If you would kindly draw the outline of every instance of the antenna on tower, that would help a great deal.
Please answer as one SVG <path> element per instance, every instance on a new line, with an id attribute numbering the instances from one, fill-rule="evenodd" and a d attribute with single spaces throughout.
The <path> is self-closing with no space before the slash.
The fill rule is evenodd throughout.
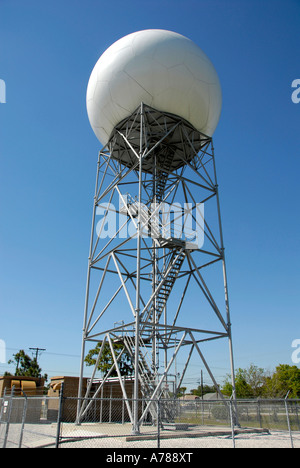
<path id="1" fill-rule="evenodd" d="M 203 350 L 204 344 L 213 344 L 217 340 L 227 338 L 229 343 L 233 391 L 235 387 L 231 326 L 226 269 L 215 158 L 212 137 L 221 113 L 221 88 L 216 71 L 210 60 L 198 46 L 185 37 L 173 32 L 161 30 L 146 30 L 131 34 L 114 43 L 100 58 L 92 71 L 87 90 L 87 111 L 92 128 L 103 146 L 99 154 L 94 199 L 83 332 L 77 423 L 84 419 L 91 404 L 82 399 L 84 358 L 87 342 L 102 342 L 91 379 L 92 383 L 106 343 L 111 348 L 113 363 L 92 399 L 96 398 L 105 382 L 113 371 L 117 374 L 134 434 L 138 433 L 144 420 L 157 420 L 156 399 L 168 396 L 167 390 L 174 374 L 175 396 L 183 381 L 193 354 L 197 357 L 208 373 L 221 398 L 224 399 Z M 129 402 L 131 398 L 124 386 L 117 356 L 112 345 L 120 342 L 132 360 L 134 372 L 133 407 Z M 185 362 L 180 378 L 172 372 L 178 355 L 184 350 Z M 176 409 L 162 403 L 162 416 L 165 421 L 172 421 Z M 225 287 L 224 301 L 220 304 L 220 291 Z M 143 408 L 139 405 L 140 397 L 146 402 Z M 91 384 L 87 389 L 86 397 L 90 397 Z"/>

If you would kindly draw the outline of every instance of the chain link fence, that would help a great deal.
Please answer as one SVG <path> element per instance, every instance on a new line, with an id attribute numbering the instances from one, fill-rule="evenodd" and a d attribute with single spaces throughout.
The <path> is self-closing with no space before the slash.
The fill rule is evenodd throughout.
<path id="1" fill-rule="evenodd" d="M 300 400 L 238 400 L 216 401 L 196 400 L 192 401 L 177 399 L 139 400 L 139 417 L 146 414 L 137 434 L 132 434 L 132 421 L 133 401 L 111 398 L 78 399 L 64 396 L 62 390 L 59 397 L 39 396 L 41 397 L 14 396 L 13 392 L 0 399 L 0 448 L 69 448 L 78 447 L 89 448 L 100 447 L 104 448 L 121 447 L 150 447 L 154 448 L 171 447 L 182 449 L 204 446 L 243 446 L 250 441 L 253 447 L 258 446 L 263 437 L 267 437 L 266 441 L 278 436 L 278 444 L 284 443 L 288 447 L 300 447 Z M 79 422 L 77 414 L 81 414 Z"/>
<path id="2" fill-rule="evenodd" d="M 29 397 L 25 396 L 14 396 L 13 392 L 0 399 L 0 448 L 33 448 L 38 445 L 43 446 L 51 445 L 55 444 L 58 438 L 57 427 L 58 418 L 57 417 L 57 411 L 52 411 L 51 406 L 56 407 L 58 399 L 41 396 Z"/>

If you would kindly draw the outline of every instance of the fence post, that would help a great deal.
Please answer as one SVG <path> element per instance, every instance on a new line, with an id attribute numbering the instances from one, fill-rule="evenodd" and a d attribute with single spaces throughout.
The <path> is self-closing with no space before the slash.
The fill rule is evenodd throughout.
<path id="1" fill-rule="evenodd" d="M 229 401 L 230 416 L 231 426 L 232 434 L 233 448 L 235 448 L 235 435 L 234 428 L 235 424 L 233 414 L 233 407 L 232 409 L 233 400 L 232 402 L 233 395 L 232 395 Z M 237 411 L 237 408 L 236 409 Z"/>
<path id="2" fill-rule="evenodd" d="M 22 444 L 24 428 L 27 413 L 27 409 L 28 399 L 26 394 L 22 389 L 22 391 L 24 398 L 24 404 L 22 418 L 21 429 L 20 433 L 19 446 L 18 448 L 22 448 Z"/>
<path id="3" fill-rule="evenodd" d="M 55 448 L 59 448 L 60 433 L 62 416 L 63 400 L 64 383 L 62 383 L 61 386 L 60 396 L 59 403 L 58 417 L 57 424 L 56 443 Z"/>
<path id="4" fill-rule="evenodd" d="M 5 407 L 4 405 L 6 394 L 6 388 L 4 388 L 3 398 L 0 399 L 1 401 L 2 399 L 0 414 L 0 427 L 1 425 L 4 421 L 2 420 L 4 412 Z"/>
<path id="5" fill-rule="evenodd" d="M 291 448 L 294 448 L 292 433 L 291 428 L 289 414 L 288 406 L 287 401 L 288 396 L 290 392 L 289 390 L 286 396 L 284 402 L 285 400 L 285 405 L 287 420 L 288 427 L 291 443 Z"/>
<path id="6" fill-rule="evenodd" d="M 258 419 L 260 427 L 261 428 L 262 428 L 262 424 L 261 411 L 260 399 L 258 396 L 257 400 L 258 412 Z"/>
<path id="7" fill-rule="evenodd" d="M 297 420 L 298 430 L 300 430 L 299 414 L 298 413 L 298 401 L 296 402 L 295 403 L 296 418 Z"/>
<path id="8" fill-rule="evenodd" d="M 9 431 L 10 421 L 12 409 L 13 400 L 15 388 L 15 386 L 13 386 L 11 390 L 11 393 L 8 405 L 7 419 L 6 426 L 5 434 L 2 448 L 6 448 L 7 440 Z"/>

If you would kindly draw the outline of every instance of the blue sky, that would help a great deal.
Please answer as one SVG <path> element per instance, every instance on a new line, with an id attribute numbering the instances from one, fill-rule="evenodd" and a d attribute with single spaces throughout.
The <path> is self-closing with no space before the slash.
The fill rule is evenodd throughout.
<path id="1" fill-rule="evenodd" d="M 300 338 L 299 299 L 299 235 L 300 105 L 292 102 L 292 81 L 300 78 L 300 0 L 210 0 L 94 1 L 67 0 L 50 2 L 11 0 L 0 0 L 0 78 L 6 82 L 6 104 L 0 104 L 0 263 L 0 338 L 6 342 L 8 360 L 17 350 L 32 347 L 47 348 L 40 358 L 42 369 L 50 375 L 78 375 L 92 203 L 97 156 L 100 146 L 88 122 L 85 105 L 86 86 L 94 64 L 107 47 L 122 36 L 141 29 L 156 28 L 173 30 L 188 37 L 198 44 L 214 63 L 220 78 L 223 94 L 222 115 L 214 137 L 227 263 L 236 367 L 246 367 L 251 363 L 272 370 L 280 363 L 291 364 L 292 341 Z M 229 370 L 228 356 L 224 352 L 224 359 L 215 358 L 212 367 L 219 382 Z M 187 381 L 189 387 L 195 387 L 200 374 L 199 365 L 193 363 Z M 13 367 L 0 363 L 0 374 Z"/>

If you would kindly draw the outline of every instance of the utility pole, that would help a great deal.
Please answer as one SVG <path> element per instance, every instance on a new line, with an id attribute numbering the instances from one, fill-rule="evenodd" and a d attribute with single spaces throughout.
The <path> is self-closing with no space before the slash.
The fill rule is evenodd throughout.
<path id="1" fill-rule="evenodd" d="M 35 355 L 36 362 L 38 361 L 38 357 L 39 351 L 46 351 L 46 349 L 38 348 L 29 348 L 30 350 L 35 351 L 36 351 L 36 357 Z"/>

